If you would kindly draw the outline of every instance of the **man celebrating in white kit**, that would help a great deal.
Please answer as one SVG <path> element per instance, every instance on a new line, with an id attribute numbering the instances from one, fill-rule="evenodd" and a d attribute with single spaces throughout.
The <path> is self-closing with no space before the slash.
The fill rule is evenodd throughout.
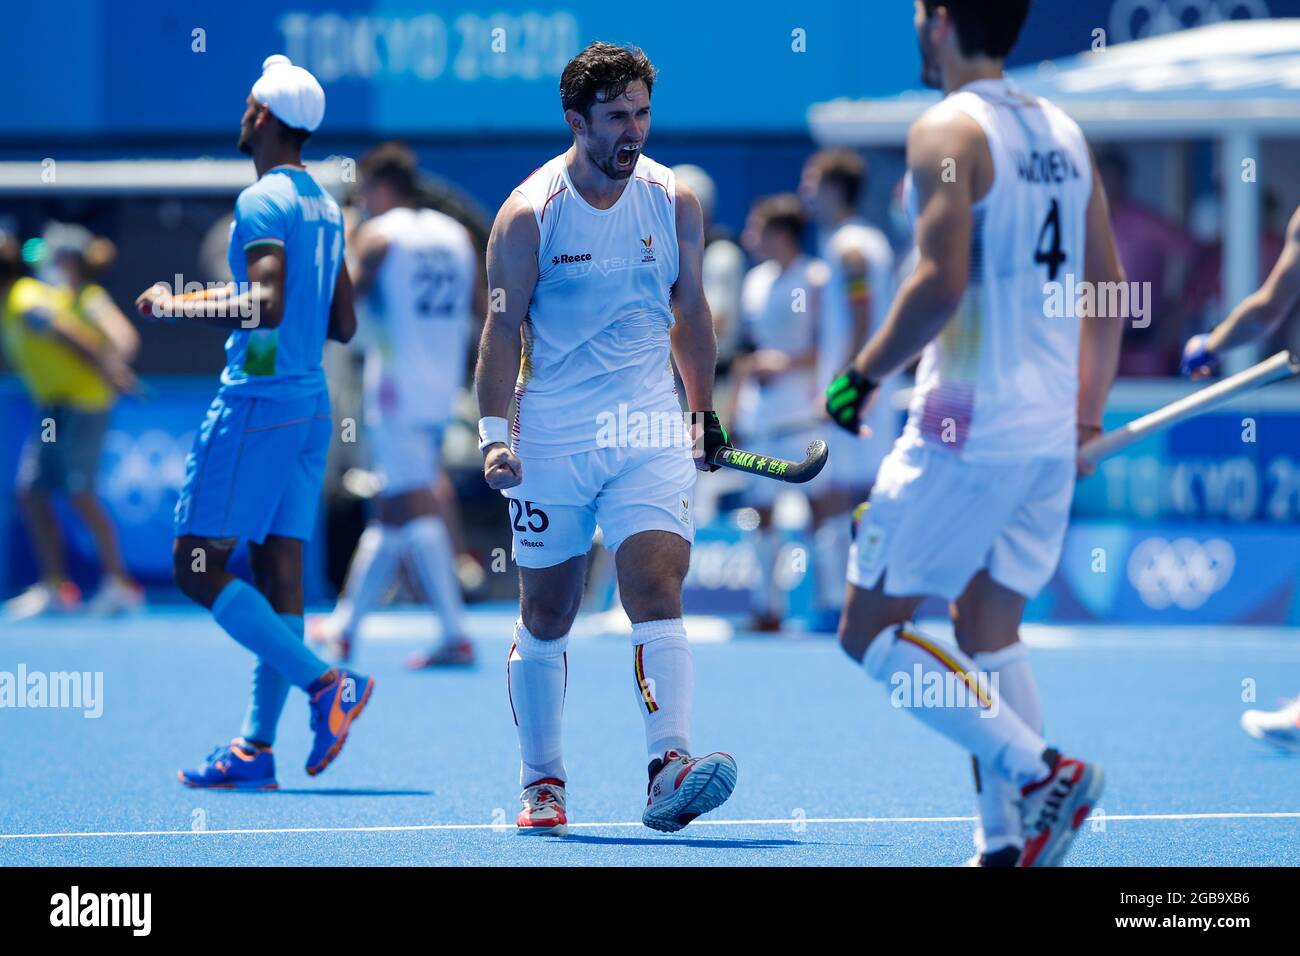
<path id="1" fill-rule="evenodd" d="M 692 659 L 682 619 L 681 587 L 689 565 L 695 469 L 712 470 L 707 457 L 727 439 L 711 404 L 717 344 L 702 286 L 703 217 L 697 196 L 642 152 L 649 130 L 654 67 L 640 50 L 596 42 L 581 52 L 563 70 L 559 91 L 574 145 L 532 173 L 503 204 L 492 229 L 487 262 L 490 302 L 476 374 L 485 479 L 507 495 L 521 586 L 521 607 L 508 666 L 508 690 L 520 741 L 522 806 L 517 822 L 519 833 L 565 833 L 567 826 L 561 723 L 567 674 L 566 641 L 582 597 L 587 553 L 598 525 L 615 560 L 622 603 L 632 623 L 632 681 L 645 724 L 650 783 L 643 823 L 670 833 L 726 801 L 736 784 L 736 762 L 724 752 L 691 757 Z M 686 390 L 697 440 L 694 463 L 673 380 L 670 351 Z M 675 422 L 675 428 L 623 435 L 622 422 Z M 508 423 L 512 393 L 517 403 L 512 429 Z"/>

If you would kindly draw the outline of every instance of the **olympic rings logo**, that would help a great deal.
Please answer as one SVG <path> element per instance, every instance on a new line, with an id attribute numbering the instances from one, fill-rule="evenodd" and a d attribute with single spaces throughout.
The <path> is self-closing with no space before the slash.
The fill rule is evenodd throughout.
<path id="1" fill-rule="evenodd" d="M 1174 605 L 1183 610 L 1198 609 L 1215 593 L 1223 588 L 1231 578 L 1235 567 L 1235 552 L 1227 541 L 1217 538 L 1202 543 L 1190 538 L 1181 538 L 1171 542 L 1158 537 L 1142 540 L 1132 551 L 1128 563 L 1129 580 L 1145 604 L 1155 610 L 1162 610 Z"/>
<path id="2" fill-rule="evenodd" d="M 176 436 L 159 429 L 149 429 L 136 434 L 120 429 L 111 429 L 106 437 L 101 475 L 100 490 L 104 497 L 111 502 L 119 518 L 128 524 L 141 525 L 155 519 L 163 508 L 169 509 L 183 480 L 185 460 L 192 434 L 188 436 Z"/>

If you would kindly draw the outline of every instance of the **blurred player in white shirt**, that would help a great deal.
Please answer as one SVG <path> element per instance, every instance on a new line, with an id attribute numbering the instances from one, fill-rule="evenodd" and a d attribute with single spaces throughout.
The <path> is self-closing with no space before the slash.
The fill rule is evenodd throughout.
<path id="1" fill-rule="evenodd" d="M 850 149 L 827 149 L 814 154 L 804 165 L 799 194 L 816 222 L 818 255 L 831 267 L 835 299 L 823 311 L 818 343 L 818 382 L 829 382 L 882 325 L 893 298 L 895 259 L 887 237 L 858 214 L 859 201 L 867 186 L 867 164 L 860 154 Z M 862 438 L 837 429 L 826 436 L 830 447 L 829 472 L 820 483 L 812 503 L 817 526 L 814 549 L 819 617 L 818 630 L 835 630 L 842 598 L 842 574 L 850 547 L 851 513 L 856 504 L 867 499 L 880 463 L 891 448 L 898 433 L 899 417 L 893 406 L 898 377 L 892 374 L 881 383 L 866 423 L 871 435 Z"/>
<path id="2" fill-rule="evenodd" d="M 740 334 L 741 289 L 746 270 L 745 254 L 737 243 L 731 240 L 725 230 L 715 226 L 713 218 L 716 205 L 716 185 L 712 177 L 701 167 L 691 164 L 680 164 L 672 168 L 677 181 L 694 191 L 699 199 L 704 219 L 705 246 L 702 269 L 702 282 L 706 299 L 713 317 L 715 332 L 718 342 L 719 366 L 726 365 L 734 353 Z"/>
<path id="3" fill-rule="evenodd" d="M 468 231 L 452 218 L 434 210 L 418 208 L 417 167 L 413 154 L 402 144 L 388 143 L 375 148 L 361 160 L 360 204 L 369 218 L 359 226 L 350 246 L 356 253 L 355 285 L 366 313 L 364 407 L 374 469 L 380 481 L 373 519 L 362 535 L 335 613 L 316 627 L 314 637 L 336 643 L 346 658 L 365 615 L 381 601 L 403 562 L 440 619 L 440 641 L 428 652 L 411 658 L 411 667 L 472 665 L 475 651 L 465 632 L 453 544 L 436 499 L 442 437 L 463 384 L 473 313 L 484 301 L 476 251 Z"/>
<path id="4" fill-rule="evenodd" d="M 1287 227 L 1284 247 L 1273 268 L 1261 287 L 1241 302 L 1224 321 L 1211 332 L 1193 336 L 1185 346 L 1182 363 L 1182 373 L 1195 379 L 1219 373 L 1221 353 L 1248 343 L 1260 340 L 1281 328 L 1288 320 L 1295 321 L 1300 313 L 1300 207 L 1293 214 Z M 1300 695 L 1277 711 L 1249 710 L 1242 714 L 1241 726 L 1250 736 L 1283 750 L 1300 752 Z"/>
<path id="5" fill-rule="evenodd" d="M 733 364 L 737 429 L 747 445 L 764 448 L 765 454 L 792 460 L 801 460 L 808 443 L 817 437 L 810 421 L 820 398 L 817 370 L 819 328 L 829 301 L 830 268 L 823 262 L 806 254 L 802 247 L 808 220 L 798 196 L 784 193 L 758 201 L 749 214 L 743 241 L 759 264 L 746 275 L 741 293 L 741 349 Z M 776 570 L 780 546 L 773 524 L 773 507 L 780 484 L 763 478 L 751 477 L 745 497 L 759 515 L 756 544 L 759 572 L 753 592 L 751 631 L 779 632 L 785 610 Z"/>
<path id="6" fill-rule="evenodd" d="M 1103 787 L 1100 767 L 1062 754 L 1044 740 L 1040 700 L 1019 631 L 1026 602 L 1048 582 L 1060 558 L 1074 485 L 1078 443 L 1096 434 L 1118 359 L 1123 320 L 1079 313 L 1055 318 L 1045 306 L 1050 284 L 1123 282 L 1100 178 L 1078 125 L 1048 101 L 1026 95 L 1005 78 L 1002 65 L 1028 12 L 1029 0 L 916 0 L 915 17 L 926 84 L 943 89 L 946 97 L 913 124 L 907 142 L 909 211 L 916 227 L 917 264 L 900 289 L 882 328 L 827 390 L 827 409 L 837 423 L 856 435 L 878 383 L 923 352 L 907 426 L 880 469 L 851 551 L 840 644 L 871 678 L 897 691 L 900 680 L 944 687 L 943 701 L 906 707 L 918 718 L 976 757 L 980 817 L 978 865 L 1053 866 L 1061 861 Z M 911 621 L 927 595 L 950 602 L 959 649 L 937 644 Z"/>

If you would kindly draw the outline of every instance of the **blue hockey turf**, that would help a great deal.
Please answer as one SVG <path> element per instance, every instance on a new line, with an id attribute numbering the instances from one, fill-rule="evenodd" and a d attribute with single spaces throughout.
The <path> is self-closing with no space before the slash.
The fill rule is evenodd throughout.
<path id="1" fill-rule="evenodd" d="M 643 736 L 626 637 L 576 637 L 571 644 L 565 740 L 573 834 L 565 838 L 520 838 L 512 831 L 518 787 L 515 733 L 503 683 L 512 609 L 474 610 L 469 617 L 482 654 L 478 668 L 461 672 L 407 672 L 401 662 L 433 625 L 415 612 L 375 617 L 355 664 L 378 679 L 375 694 L 338 761 L 320 778 L 306 776 L 307 710 L 302 694 L 291 697 L 276 745 L 279 792 L 196 792 L 179 786 L 175 774 L 239 731 L 252 659 L 203 614 L 180 609 L 112 622 L 70 619 L 0 625 L 0 672 L 103 672 L 102 716 L 90 718 L 78 709 L 0 709 L 0 864 L 695 865 L 956 865 L 970 856 L 973 803 L 969 758 L 890 702 L 828 639 L 776 640 L 753 637 L 697 645 L 696 751 L 727 750 L 739 760 L 739 785 L 729 803 L 674 835 L 656 834 L 638 823 L 646 792 Z M 1300 690 L 1300 635 L 1293 631 L 1242 629 L 1181 630 L 1026 628 L 1053 743 L 1103 764 L 1109 782 L 1098 818 L 1085 827 L 1068 862 L 1083 865 L 1300 864 L 1300 759 L 1274 754 L 1244 736 L 1237 721 L 1252 681 L 1261 707 Z"/>

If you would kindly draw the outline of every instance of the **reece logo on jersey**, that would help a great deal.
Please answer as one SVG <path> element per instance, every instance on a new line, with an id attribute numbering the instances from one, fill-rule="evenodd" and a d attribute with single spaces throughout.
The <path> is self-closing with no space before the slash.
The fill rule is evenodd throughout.
<path id="1" fill-rule="evenodd" d="M 593 261 L 592 253 L 564 254 L 553 255 L 551 261 L 552 267 L 561 267 L 567 277 L 578 278 L 585 277 L 595 270 L 605 276 L 613 273 L 657 264 L 653 242 L 653 234 L 640 238 L 638 255 L 625 257 L 615 256 Z"/>

